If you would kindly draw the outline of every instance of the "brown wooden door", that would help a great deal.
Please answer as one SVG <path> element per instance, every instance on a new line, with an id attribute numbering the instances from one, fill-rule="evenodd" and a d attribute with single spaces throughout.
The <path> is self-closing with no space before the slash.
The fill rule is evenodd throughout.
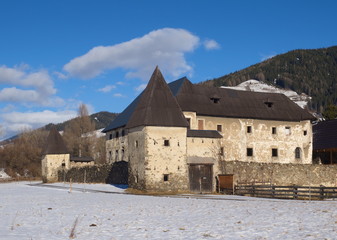
<path id="1" fill-rule="evenodd" d="M 212 168 L 213 166 L 209 164 L 192 164 L 190 165 L 189 166 L 189 175 L 190 187 L 190 191 L 198 193 L 208 193 L 212 192 L 213 178 L 213 173 Z"/>

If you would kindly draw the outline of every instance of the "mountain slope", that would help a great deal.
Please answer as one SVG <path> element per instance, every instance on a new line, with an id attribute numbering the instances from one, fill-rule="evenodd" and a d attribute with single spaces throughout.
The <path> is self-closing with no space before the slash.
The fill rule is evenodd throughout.
<path id="1" fill-rule="evenodd" d="M 333 46 L 334 47 L 308 50 L 295 50 L 284 54 L 278 55 L 263 62 L 251 66 L 245 69 L 211 80 L 207 81 L 201 84 L 220 86 L 235 86 L 250 79 L 260 80 L 274 85 L 283 88 L 292 90 L 298 93 L 304 93 L 312 97 L 312 100 L 308 107 L 321 112 L 326 106 L 332 103 L 337 104 L 337 46 Z"/>
<path id="2" fill-rule="evenodd" d="M 114 119 L 115 119 L 118 114 L 116 113 L 112 113 L 104 111 L 96 113 L 95 113 L 89 116 L 91 120 L 95 123 L 95 128 L 96 130 L 104 128 Z M 67 125 L 69 125 L 72 120 L 73 122 L 73 118 L 69 120 L 62 123 L 56 124 L 55 124 L 57 130 L 59 131 L 63 131 Z M 54 124 L 49 124 L 41 128 L 43 129 L 50 130 L 51 127 L 55 125 Z"/>

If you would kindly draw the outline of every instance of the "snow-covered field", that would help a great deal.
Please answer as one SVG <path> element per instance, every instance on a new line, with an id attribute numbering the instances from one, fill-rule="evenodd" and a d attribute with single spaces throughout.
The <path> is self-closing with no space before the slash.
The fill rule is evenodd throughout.
<path id="1" fill-rule="evenodd" d="M 123 193 L 124 190 L 113 186 L 100 184 L 81 185 L 77 184 L 73 185 L 71 194 L 67 185 L 65 189 L 55 188 L 65 186 L 61 183 L 55 184 L 51 187 L 29 186 L 29 182 L 0 183 L 0 239 L 68 239 L 73 231 L 73 239 L 337 239 L 337 201 L 302 201 L 263 199 L 235 196 L 203 195 L 200 199 L 193 196 L 160 197 L 110 193 L 114 192 Z M 106 191 L 109 193 L 98 192 L 89 190 L 97 190 Z"/>

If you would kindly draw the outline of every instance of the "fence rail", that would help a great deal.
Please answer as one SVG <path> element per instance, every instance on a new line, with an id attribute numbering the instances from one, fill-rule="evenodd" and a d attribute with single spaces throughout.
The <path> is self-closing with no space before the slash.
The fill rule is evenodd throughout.
<path id="1" fill-rule="evenodd" d="M 300 186 L 284 186 L 266 185 L 244 184 L 239 184 L 234 187 L 235 195 L 249 195 L 257 197 L 281 198 L 286 199 L 320 199 L 322 200 L 327 199 L 337 199 L 337 187 L 326 187 L 322 186 L 318 187 Z"/>

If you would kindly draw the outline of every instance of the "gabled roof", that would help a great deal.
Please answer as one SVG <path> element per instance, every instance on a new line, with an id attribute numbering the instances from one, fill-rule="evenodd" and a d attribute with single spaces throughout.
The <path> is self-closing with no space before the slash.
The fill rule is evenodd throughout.
<path id="1" fill-rule="evenodd" d="M 166 124 L 178 121 L 182 124 L 181 114 L 177 114 L 180 120 L 173 120 L 171 115 L 175 112 L 186 111 L 196 112 L 197 115 L 213 116 L 220 117 L 253 119 L 287 121 L 314 120 L 314 117 L 306 110 L 301 108 L 284 95 L 277 93 L 267 93 L 243 91 L 192 84 L 186 77 L 177 80 L 167 85 L 158 68 L 157 67 L 146 89 L 107 127 L 102 131 L 105 132 L 128 125 L 128 127 L 138 125 L 142 122 L 150 124 L 159 124 L 159 126 L 166 126 Z M 167 112 L 162 108 L 166 105 L 171 106 L 169 111 Z M 166 97 L 161 97 L 161 91 L 164 91 Z M 131 122 L 131 115 L 136 114 Z M 166 90 L 170 89 L 171 94 Z M 158 117 L 158 113 L 163 114 Z M 141 120 L 137 119 L 139 116 Z M 177 102 L 178 106 L 174 103 Z M 174 96 L 173 100 L 171 96 Z M 135 113 L 136 109 L 138 113 Z"/>
<path id="2" fill-rule="evenodd" d="M 56 127 L 52 127 L 50 131 L 48 136 L 47 141 L 43 154 L 47 155 L 48 154 L 68 154 L 69 152 L 66 147 L 62 137 L 57 130 Z"/>
<path id="3" fill-rule="evenodd" d="M 158 67 L 156 67 L 147 86 L 139 99 L 137 104 L 133 111 L 129 120 L 126 125 L 126 128 L 133 128 L 139 126 L 156 126 L 179 127 L 187 127 L 188 124 L 179 106 L 170 89 L 164 79 Z"/>
<path id="4" fill-rule="evenodd" d="M 313 125 L 313 149 L 316 150 L 321 150 L 326 149 L 324 150 L 333 149 L 337 149 L 337 119 L 333 119 L 335 120 L 332 120 L 320 122 L 315 125 Z"/>
<path id="5" fill-rule="evenodd" d="M 221 88 L 209 87 L 202 85 L 194 85 L 186 79 L 182 85 L 181 83 L 181 89 L 177 91 L 176 98 L 182 110 L 195 112 L 199 115 L 240 118 L 287 121 L 313 120 L 314 118 L 308 111 L 301 108 L 287 97 L 285 95 L 276 93 L 267 93 L 243 91 Z M 215 103 L 214 99 L 218 99 Z"/>

